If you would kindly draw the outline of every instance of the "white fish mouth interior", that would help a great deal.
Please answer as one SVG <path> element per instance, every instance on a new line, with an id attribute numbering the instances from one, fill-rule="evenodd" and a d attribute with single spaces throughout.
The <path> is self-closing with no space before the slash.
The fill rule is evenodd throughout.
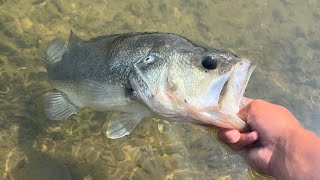
<path id="1" fill-rule="evenodd" d="M 239 110 L 240 102 L 243 96 L 250 78 L 253 71 L 255 67 L 255 64 L 250 61 L 244 59 L 239 62 L 239 63 L 235 68 L 232 73 L 232 74 L 228 80 L 224 85 L 222 90 L 220 94 L 219 103 L 220 108 L 226 113 L 229 114 L 238 113 Z"/>
<path id="2" fill-rule="evenodd" d="M 241 58 L 240 63 L 235 65 L 230 74 L 229 78 L 225 81 L 223 85 L 221 83 L 221 88 L 218 99 L 217 110 L 207 109 L 203 109 L 203 111 L 195 116 L 195 119 L 199 118 L 198 119 L 206 124 L 209 124 L 221 127 L 228 128 L 232 128 L 241 129 L 245 127 L 245 122 L 238 117 L 237 114 L 240 108 L 240 102 L 243 96 L 243 95 L 255 66 L 252 62 Z"/>
<path id="3" fill-rule="evenodd" d="M 220 105 L 222 101 L 224 96 L 225 96 L 227 87 L 228 85 L 229 80 L 227 80 L 224 84 L 222 89 L 220 93 L 218 104 L 219 105 Z"/>
<path id="4" fill-rule="evenodd" d="M 251 62 L 250 61 L 249 68 L 248 66 L 247 71 L 244 78 L 242 83 L 241 90 L 236 93 L 239 93 L 238 98 L 237 104 L 238 106 L 239 107 L 241 100 L 244 94 L 249 81 L 254 69 L 255 69 L 255 63 Z"/>

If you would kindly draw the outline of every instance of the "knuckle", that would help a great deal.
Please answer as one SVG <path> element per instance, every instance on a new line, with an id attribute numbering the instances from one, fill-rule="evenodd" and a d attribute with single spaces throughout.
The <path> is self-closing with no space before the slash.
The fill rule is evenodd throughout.
<path id="1" fill-rule="evenodd" d="M 255 99 L 257 100 L 252 101 L 248 106 L 249 111 L 252 111 L 256 109 L 260 109 L 259 108 L 264 106 L 266 102 L 265 101 L 260 99 Z"/>
<path id="2" fill-rule="evenodd" d="M 290 111 L 286 108 L 284 106 L 278 105 L 277 104 L 278 111 L 285 113 L 290 113 Z"/>
<path id="3" fill-rule="evenodd" d="M 255 106 L 257 106 L 263 105 L 267 102 L 261 99 L 257 99 L 252 102 Z"/>
<path id="4" fill-rule="evenodd" d="M 248 114 L 247 120 L 249 124 L 250 123 L 251 123 L 252 120 L 256 119 L 256 114 L 255 113 L 252 113 Z"/>

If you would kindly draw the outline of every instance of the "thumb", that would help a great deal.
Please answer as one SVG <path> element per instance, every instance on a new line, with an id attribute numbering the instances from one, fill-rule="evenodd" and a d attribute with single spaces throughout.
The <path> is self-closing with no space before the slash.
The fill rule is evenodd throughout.
<path id="1" fill-rule="evenodd" d="M 245 121 L 247 120 L 248 112 L 247 108 L 249 104 L 253 101 L 255 100 L 248 98 L 244 97 L 241 99 L 240 106 L 240 110 L 237 115 L 238 115 L 239 118 Z"/>
<path id="2" fill-rule="evenodd" d="M 245 97 L 243 97 L 240 102 L 240 109 L 244 108 L 254 100 L 254 99 L 249 98 Z"/>

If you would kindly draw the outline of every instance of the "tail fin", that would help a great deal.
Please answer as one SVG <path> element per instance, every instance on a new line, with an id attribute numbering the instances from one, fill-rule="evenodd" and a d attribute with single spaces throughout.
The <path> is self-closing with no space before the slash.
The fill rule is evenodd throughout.
<path id="1" fill-rule="evenodd" d="M 65 44 L 65 41 L 61 39 L 54 39 L 49 45 L 46 52 L 46 56 L 45 61 L 47 68 L 54 65 L 55 63 L 60 61 L 62 59 L 62 55 L 67 51 L 67 48 Z"/>

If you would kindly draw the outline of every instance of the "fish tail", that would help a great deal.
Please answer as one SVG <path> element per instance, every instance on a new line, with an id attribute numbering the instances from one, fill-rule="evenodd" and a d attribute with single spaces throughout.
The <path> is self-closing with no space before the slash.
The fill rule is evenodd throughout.
<path id="1" fill-rule="evenodd" d="M 46 56 L 45 61 L 47 69 L 53 66 L 58 62 L 61 61 L 63 55 L 67 50 L 67 48 L 65 44 L 65 41 L 61 39 L 54 39 L 49 45 L 46 52 Z"/>

